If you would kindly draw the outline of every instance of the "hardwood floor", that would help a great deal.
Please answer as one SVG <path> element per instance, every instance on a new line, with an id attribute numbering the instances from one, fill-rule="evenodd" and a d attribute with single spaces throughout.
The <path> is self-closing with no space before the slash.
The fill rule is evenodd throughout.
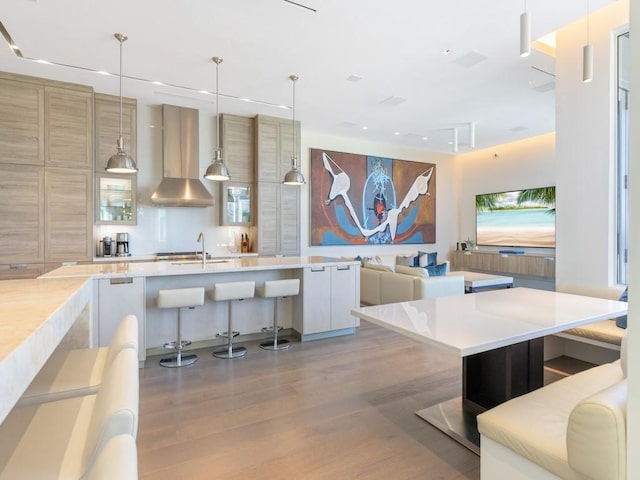
<path id="1" fill-rule="evenodd" d="M 168 369 L 158 366 L 158 357 L 150 357 L 141 371 L 139 432 L 137 437 L 140 479 L 285 479 L 479 479 L 479 457 L 416 416 L 414 411 L 459 395 L 461 390 L 461 359 L 456 356 L 363 321 L 356 335 L 303 343 L 294 342 L 289 351 L 273 352 L 260 349 L 257 342 L 243 343 L 249 350 L 245 358 L 230 360 L 212 358 L 211 349 L 195 350 L 200 359 L 195 365 L 178 369 Z"/>

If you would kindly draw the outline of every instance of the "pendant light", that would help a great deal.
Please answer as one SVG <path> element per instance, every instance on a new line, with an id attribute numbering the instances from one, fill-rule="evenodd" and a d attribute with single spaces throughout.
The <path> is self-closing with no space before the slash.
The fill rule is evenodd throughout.
<path id="1" fill-rule="evenodd" d="M 126 35 L 119 33 L 115 33 L 114 36 L 120 43 L 120 74 L 119 72 L 120 84 L 119 88 L 120 104 L 119 137 L 117 143 L 117 152 L 109 158 L 105 171 L 112 173 L 136 173 L 138 169 L 134 160 L 131 156 L 127 154 L 124 148 L 123 131 L 123 111 L 122 88 L 122 53 L 123 43 L 129 39 Z"/>
<path id="2" fill-rule="evenodd" d="M 590 83 L 593 79 L 593 47 L 590 43 L 590 15 L 589 0 L 587 0 L 587 44 L 583 48 L 583 83 Z"/>
<path id="3" fill-rule="evenodd" d="M 520 57 L 528 57 L 531 52 L 530 27 L 530 19 L 529 14 L 527 10 L 526 0 L 525 0 L 524 5 L 524 11 L 520 17 Z"/>
<path id="4" fill-rule="evenodd" d="M 296 130 L 295 117 L 295 82 L 300 78 L 295 75 L 291 75 L 290 78 L 293 84 L 293 118 L 292 122 L 293 136 L 293 150 L 291 159 L 292 167 L 290 171 L 286 173 L 283 183 L 287 185 L 301 186 L 306 184 L 305 178 L 298 167 L 296 151 L 297 152 Z"/>
<path id="5" fill-rule="evenodd" d="M 220 144 L 219 113 L 218 76 L 219 64 L 222 63 L 223 59 L 219 57 L 212 57 L 213 62 L 216 63 L 216 132 L 217 146 L 215 152 L 214 161 L 209 166 L 204 174 L 204 178 L 215 181 L 224 181 L 229 180 L 230 176 L 227 168 L 222 157 L 222 150 Z"/>

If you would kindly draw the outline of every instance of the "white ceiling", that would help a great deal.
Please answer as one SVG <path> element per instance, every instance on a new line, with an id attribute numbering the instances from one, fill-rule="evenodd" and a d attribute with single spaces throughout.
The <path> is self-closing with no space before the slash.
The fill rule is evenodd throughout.
<path id="1" fill-rule="evenodd" d="M 300 75 L 296 87 L 296 115 L 306 130 L 451 153 L 452 127 L 458 127 L 460 153 L 469 150 L 469 123 L 475 123 L 477 149 L 554 131 L 555 116 L 554 77 L 535 68 L 554 74 L 554 59 L 535 51 L 526 59 L 519 58 L 519 18 L 525 3 L 511 0 L 445 0 L 298 0 L 315 11 L 281 0 L 4 0 L 0 20 L 25 57 L 47 60 L 61 65 L 44 65 L 18 57 L 2 42 L 0 49 L 0 70 L 92 85 L 98 92 L 118 94 L 118 79 L 84 70 L 106 71 L 117 75 L 119 68 L 119 46 L 112 34 L 120 31 L 130 37 L 123 47 L 123 95 L 138 98 L 143 104 L 172 104 L 188 106 L 216 114 L 212 96 L 197 91 L 215 91 L 215 66 L 210 57 L 220 55 L 220 113 L 264 114 L 291 118 L 291 112 L 275 105 L 292 105 L 291 73 Z M 530 0 L 526 6 L 531 15 L 532 37 L 537 38 L 587 15 L 586 0 Z M 591 12 L 614 0 L 590 0 Z M 383 102 L 391 96 L 407 100 L 395 106 Z M 483 59 L 472 66 L 465 65 L 466 60 Z M 156 81 L 175 86 L 158 85 L 136 79 Z M 352 74 L 362 78 L 356 82 L 347 80 Z M 267 104 L 245 102 L 244 97 Z"/>

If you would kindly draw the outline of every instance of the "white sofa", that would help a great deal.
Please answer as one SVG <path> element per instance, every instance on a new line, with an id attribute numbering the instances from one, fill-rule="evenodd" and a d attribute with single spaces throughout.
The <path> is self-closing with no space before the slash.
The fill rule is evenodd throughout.
<path id="1" fill-rule="evenodd" d="M 512 480 L 533 479 L 576 479 L 609 480 L 626 479 L 626 412 L 627 392 L 626 369 L 626 342 L 623 335 L 620 360 L 598 366 L 568 377 L 500 405 L 477 416 L 478 427 L 481 437 L 481 479 L 487 480 L 508 478 Z"/>
<path id="2" fill-rule="evenodd" d="M 421 268 L 413 268 L 395 264 L 397 255 L 377 255 L 377 264 L 365 262 L 360 270 L 360 300 L 362 305 L 375 305 L 454 295 L 464 295 L 464 279 L 461 275 L 424 276 L 426 271 Z M 444 262 L 447 274 L 449 270 L 449 261 Z"/>

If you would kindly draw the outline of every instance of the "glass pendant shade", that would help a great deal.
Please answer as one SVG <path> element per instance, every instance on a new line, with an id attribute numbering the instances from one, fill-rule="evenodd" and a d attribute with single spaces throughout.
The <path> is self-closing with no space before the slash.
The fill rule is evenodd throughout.
<path id="1" fill-rule="evenodd" d="M 229 171 L 224 163 L 222 155 L 222 150 L 220 146 L 219 110 L 218 73 L 220 63 L 222 63 L 223 59 L 219 57 L 212 57 L 212 61 L 216 64 L 216 129 L 217 147 L 215 153 L 214 161 L 209 165 L 204 175 L 204 178 L 213 181 L 226 181 L 230 179 Z"/>
<path id="2" fill-rule="evenodd" d="M 292 125 L 293 131 L 293 153 L 291 158 L 292 168 L 285 175 L 283 182 L 283 184 L 288 185 L 300 186 L 306 184 L 305 178 L 298 167 L 296 154 L 297 150 L 295 115 L 295 83 L 299 77 L 295 75 L 288 77 L 292 80 L 293 86 L 293 103 L 292 107 L 293 113 Z"/>
<path id="3" fill-rule="evenodd" d="M 120 83 L 119 91 L 120 105 L 119 136 L 117 143 L 117 152 L 109 158 L 105 170 L 110 173 L 136 173 L 138 169 L 134 160 L 124 149 L 123 130 L 123 114 L 122 91 L 122 51 L 123 43 L 129 38 L 125 35 L 120 33 L 115 33 L 114 36 L 120 43 L 120 71 L 119 75 Z"/>

